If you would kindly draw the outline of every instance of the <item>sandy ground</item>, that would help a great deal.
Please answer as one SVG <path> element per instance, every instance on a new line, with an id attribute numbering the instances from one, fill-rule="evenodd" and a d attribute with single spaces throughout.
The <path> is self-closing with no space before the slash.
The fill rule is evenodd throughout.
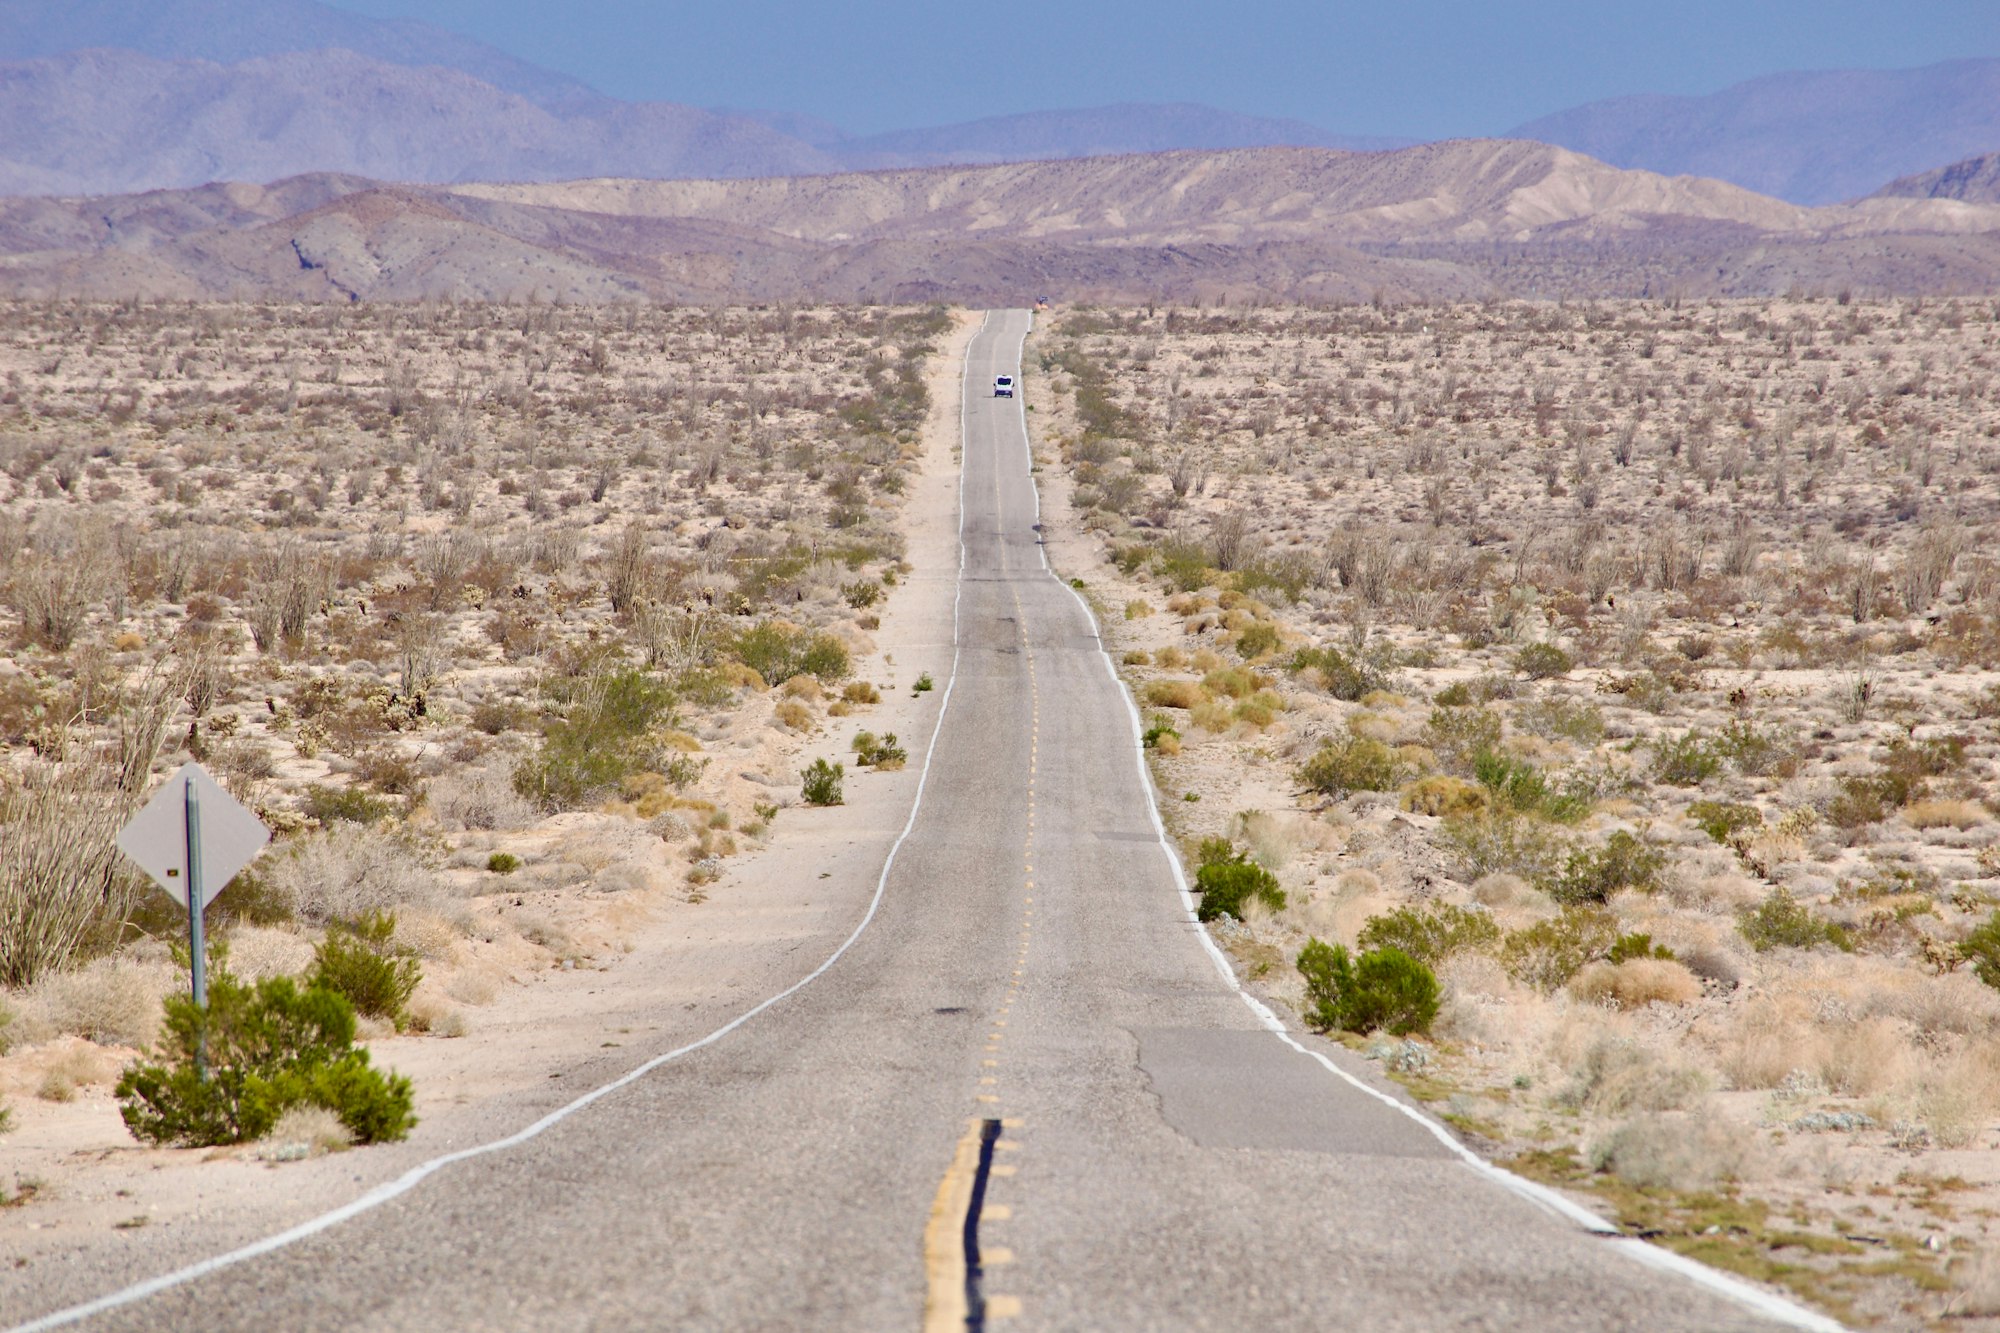
<path id="1" fill-rule="evenodd" d="M 85 1083 L 65 1103 L 35 1096 L 50 1069 L 75 1060 L 110 1062 L 132 1054 L 67 1039 L 17 1049 L 0 1062 L 0 1093 L 14 1109 L 15 1129 L 0 1139 L 0 1188 L 16 1205 L 0 1211 L 7 1263 L 0 1270 L 0 1311 L 96 1294 L 62 1289 L 71 1270 L 102 1270 L 109 1251 L 135 1280 L 260 1237 L 345 1202 L 433 1156 L 503 1136 L 661 1052 L 702 1036 L 819 966 L 865 912 L 890 843 L 906 820 L 950 665 L 957 550 L 958 383 L 963 349 L 979 321 L 967 314 L 928 370 L 933 411 L 925 432 L 922 466 L 904 509 L 910 573 L 883 604 L 875 654 L 857 659 L 855 675 L 883 686 L 883 702 L 850 719 L 826 718 L 812 734 L 790 737 L 764 770 L 792 773 L 816 755 L 842 760 L 853 730 L 896 731 L 914 759 L 902 772 L 877 773 L 849 765 L 845 806 L 820 810 L 799 804 L 792 784 L 767 842 L 723 862 L 722 877 L 696 894 L 675 880 L 669 850 L 657 841 L 651 887 L 609 892 L 592 882 L 493 895 L 468 904 L 481 923 L 529 912 L 555 924 L 570 943 L 553 962 L 509 931 L 474 932 L 452 973 L 469 1008 L 462 1038 L 381 1034 L 369 1043 L 375 1062 L 414 1079 L 420 1123 L 406 1143 L 284 1160 L 298 1149 L 270 1142 L 223 1150 L 152 1149 L 138 1145 L 124 1129 L 107 1082 Z M 533 838 L 617 840 L 640 826 L 617 815 L 569 814 L 546 821 Z M 927 670 L 940 689 L 916 695 L 907 687 Z"/>

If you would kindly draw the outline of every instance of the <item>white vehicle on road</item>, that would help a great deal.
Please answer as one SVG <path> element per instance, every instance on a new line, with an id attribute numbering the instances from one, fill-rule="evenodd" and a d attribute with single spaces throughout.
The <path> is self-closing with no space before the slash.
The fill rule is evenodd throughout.
<path id="1" fill-rule="evenodd" d="M 993 390 L 993 396 L 997 398 L 1002 397 L 1010 399 L 1014 397 L 1015 384 L 1014 377 L 1003 374 L 995 376 Z"/>

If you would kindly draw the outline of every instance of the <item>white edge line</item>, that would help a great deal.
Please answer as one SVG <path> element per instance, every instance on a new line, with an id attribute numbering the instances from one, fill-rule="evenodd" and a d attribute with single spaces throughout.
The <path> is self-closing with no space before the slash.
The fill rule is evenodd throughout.
<path id="1" fill-rule="evenodd" d="M 1057 576 L 1048 562 L 1046 533 L 1038 533 L 1044 570 L 1073 596 L 1087 619 L 1106 670 L 1124 703 L 1132 729 L 1132 749 L 1142 784 L 1149 795 L 1147 809 L 1188 920 L 1220 974 L 1264 1026 L 1295 1051 L 1312 1058 L 1337 1077 L 1418 1124 L 1478 1174 L 1589 1231 L 1607 1238 L 1622 1254 L 1653 1267 L 1675 1273 L 1773 1319 L 1816 1333 L 1845 1333 L 1845 1325 L 1720 1270 L 1624 1234 L 1613 1224 L 1549 1187 L 1520 1176 L 1477 1155 L 1431 1117 L 1346 1072 L 1324 1054 L 1300 1043 L 1274 1011 L 1247 991 L 1208 930 L 1201 923 L 1178 853 L 1168 838 L 1159 809 L 1158 793 L 1144 758 L 1143 721 L 1132 694 L 1117 674 L 1094 611 L 1078 590 Z M 1033 479 L 1033 454 L 1023 407 L 1020 416 L 1038 527 L 1041 520 L 1039 487 Z"/>
<path id="2" fill-rule="evenodd" d="M 958 532 L 959 558 L 953 608 L 953 662 L 925 755 L 909 817 L 889 850 L 865 915 L 847 938 L 813 972 L 700 1039 L 650 1059 L 617 1078 L 581 1096 L 509 1136 L 430 1159 L 344 1205 L 245 1246 L 18 1325 L 12 1333 L 32 1333 L 65 1326 L 141 1300 L 314 1236 L 409 1192 L 435 1172 L 463 1161 L 512 1148 L 532 1139 L 581 1110 L 676 1059 L 717 1042 L 753 1018 L 809 985 L 830 969 L 862 935 L 878 911 L 897 856 L 916 823 L 955 683 L 960 659 L 960 611 L 966 555 L 964 543 L 964 465 L 960 460 Z M 992 317 L 990 311 L 966 343 L 961 369 L 961 447 L 967 422 L 965 385 L 971 347 Z"/>

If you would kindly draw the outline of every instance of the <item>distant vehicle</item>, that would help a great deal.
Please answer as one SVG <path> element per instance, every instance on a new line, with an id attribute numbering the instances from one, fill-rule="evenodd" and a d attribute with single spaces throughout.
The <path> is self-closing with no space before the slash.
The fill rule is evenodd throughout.
<path id="1" fill-rule="evenodd" d="M 1014 398 L 1014 380 L 1012 376 L 1002 374 L 995 377 L 993 391 L 994 397 Z"/>

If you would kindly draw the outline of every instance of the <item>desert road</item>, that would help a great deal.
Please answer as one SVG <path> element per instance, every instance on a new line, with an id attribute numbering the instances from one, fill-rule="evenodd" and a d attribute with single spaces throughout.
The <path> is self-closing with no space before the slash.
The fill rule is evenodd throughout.
<path id="1" fill-rule="evenodd" d="M 995 373 L 1017 373 L 1028 314 L 996 311 L 967 352 L 957 655 L 937 735 L 909 743 L 922 794 L 868 916 L 798 950 L 800 986 L 707 1044 L 686 1050 L 512 1147 L 441 1166 L 392 1198 L 287 1244 L 87 1315 L 81 1328 L 402 1329 L 1321 1329 L 1718 1330 L 1818 1326 L 1697 1279 L 1482 1169 L 1431 1125 L 1334 1072 L 1361 1064 L 1310 1037 L 1281 1038 L 1241 995 L 1192 918 L 1157 827 L 1131 714 L 1080 598 L 1044 564 L 1022 404 L 989 397 Z"/>

